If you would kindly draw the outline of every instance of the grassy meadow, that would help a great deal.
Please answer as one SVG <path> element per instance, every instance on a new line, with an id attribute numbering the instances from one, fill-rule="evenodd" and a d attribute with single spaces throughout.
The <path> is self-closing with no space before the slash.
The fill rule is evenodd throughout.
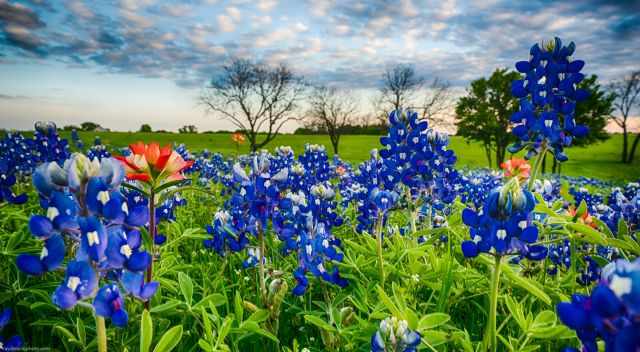
<path id="1" fill-rule="evenodd" d="M 581 176 L 592 177 L 619 182 L 633 181 L 640 179 L 640 157 L 632 164 L 623 164 L 618 161 L 623 138 L 619 135 L 613 135 L 610 140 L 583 148 L 575 147 L 568 149 L 569 160 L 562 167 L 562 174 L 573 176 Z M 105 145 L 114 146 L 124 146 L 139 140 L 148 142 L 156 141 L 162 144 L 171 143 L 185 143 L 190 150 L 197 152 L 206 149 L 228 155 L 237 153 L 229 134 L 187 134 L 165 133 L 103 132 L 98 133 L 88 132 L 79 132 L 80 136 L 87 146 L 92 143 L 94 136 L 99 135 Z M 341 138 L 339 155 L 344 159 L 351 162 L 360 162 L 368 158 L 371 149 L 380 147 L 379 136 L 367 135 L 346 135 Z M 477 143 L 467 143 L 462 137 L 452 136 L 450 146 L 458 154 L 458 167 L 487 167 L 487 161 L 481 145 Z M 306 143 L 321 144 L 325 145 L 331 156 L 333 154 L 328 135 L 300 135 L 284 134 L 279 136 L 266 147 L 272 149 L 280 145 L 289 145 L 295 150 L 297 154 L 303 150 Z M 249 151 L 246 143 L 240 147 L 239 153 L 245 153 Z M 61 132 L 63 137 L 69 138 L 69 132 Z M 550 162 L 546 169 L 550 171 Z"/>

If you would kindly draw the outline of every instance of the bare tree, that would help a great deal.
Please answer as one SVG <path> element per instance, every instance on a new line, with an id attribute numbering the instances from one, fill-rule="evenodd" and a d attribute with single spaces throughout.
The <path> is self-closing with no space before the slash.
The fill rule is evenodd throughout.
<path id="1" fill-rule="evenodd" d="M 387 68 L 384 73 L 382 79 L 382 85 L 380 89 L 380 96 L 377 103 L 377 109 L 386 122 L 386 117 L 389 111 L 396 110 L 409 107 L 417 94 L 424 84 L 424 79 L 417 74 L 413 66 L 405 64 L 400 64 Z"/>
<path id="2" fill-rule="evenodd" d="M 245 134 L 250 144 L 251 151 L 255 151 L 266 145 L 275 138 L 286 123 L 294 119 L 293 115 L 299 101 L 303 95 L 304 87 L 300 78 L 295 75 L 284 65 L 273 68 L 248 60 L 235 58 L 230 64 L 225 66 L 211 81 L 200 96 L 200 102 L 205 105 L 207 111 L 218 114 L 223 118 L 229 120 L 241 131 Z"/>
<path id="3" fill-rule="evenodd" d="M 634 147 L 630 156 L 628 152 L 628 121 L 631 111 L 635 106 L 640 105 L 640 100 L 637 100 L 640 94 L 640 71 L 635 71 L 621 80 L 614 82 L 610 85 L 610 90 L 615 94 L 616 98 L 613 105 L 620 115 L 612 117 L 616 124 L 622 128 L 623 132 L 623 145 L 621 159 L 623 163 L 631 162 L 635 153 L 635 148 L 638 142 L 634 140 Z"/>
<path id="4" fill-rule="evenodd" d="M 338 154 L 340 137 L 344 128 L 356 121 L 357 104 L 351 92 L 336 89 L 323 86 L 317 86 L 312 91 L 309 100 L 309 109 L 306 114 L 305 119 L 305 124 L 324 131 L 328 134 L 335 154 Z"/>
<path id="5" fill-rule="evenodd" d="M 418 105 L 410 108 L 421 113 L 421 117 L 429 122 L 431 126 L 439 126 L 445 129 L 455 126 L 455 122 L 452 115 L 454 107 L 454 101 L 450 85 L 449 83 L 436 77 L 425 91 L 422 102 Z"/>

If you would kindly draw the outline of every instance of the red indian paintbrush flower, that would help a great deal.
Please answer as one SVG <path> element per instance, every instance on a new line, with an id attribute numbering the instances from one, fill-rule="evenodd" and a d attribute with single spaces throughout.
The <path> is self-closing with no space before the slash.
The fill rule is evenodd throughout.
<path id="1" fill-rule="evenodd" d="M 517 177 L 521 181 L 525 180 L 530 177 L 531 166 L 526 160 L 518 158 L 513 158 L 508 160 L 500 165 L 503 170 L 506 177 Z"/>
<path id="2" fill-rule="evenodd" d="M 231 135 L 231 137 L 232 141 L 237 144 L 243 144 L 245 141 L 245 137 L 242 133 L 238 132 L 236 132 Z"/>
<path id="3" fill-rule="evenodd" d="M 132 180 L 136 180 L 150 184 L 154 183 L 156 186 L 166 182 L 176 181 L 184 179 L 182 171 L 192 165 L 193 161 L 185 161 L 180 154 L 172 150 L 170 145 L 162 147 L 157 143 L 151 143 L 147 145 L 142 142 L 138 142 L 129 146 L 131 153 L 129 156 L 116 156 L 124 165 L 127 179 Z"/>

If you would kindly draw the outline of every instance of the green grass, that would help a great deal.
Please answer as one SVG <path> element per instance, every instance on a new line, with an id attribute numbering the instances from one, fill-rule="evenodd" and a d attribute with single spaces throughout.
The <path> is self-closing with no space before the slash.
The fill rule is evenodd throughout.
<path id="1" fill-rule="evenodd" d="M 562 167 L 562 173 L 566 175 L 592 177 L 620 182 L 634 181 L 640 178 L 640 157 L 632 165 L 619 163 L 619 156 L 623 138 L 619 135 L 614 135 L 607 141 L 583 148 L 575 147 L 568 150 L 569 159 Z M 81 132 L 80 135 L 87 145 L 91 143 L 95 135 L 100 136 L 104 144 L 119 147 L 140 140 L 147 142 L 156 141 L 163 144 L 168 143 L 185 143 L 191 151 L 200 151 L 206 149 L 222 153 L 227 155 L 236 153 L 235 145 L 231 141 L 229 134 L 176 134 L 152 133 L 108 132 L 102 133 Z M 371 149 L 380 147 L 379 136 L 363 135 L 348 135 L 342 137 L 340 145 L 340 155 L 343 159 L 353 162 L 360 162 L 368 158 Z M 450 146 L 456 153 L 458 157 L 458 166 L 479 167 L 487 167 L 487 162 L 484 152 L 480 144 L 474 143 L 468 143 L 460 137 L 454 136 L 451 140 Z M 288 134 L 279 136 L 267 148 L 271 150 L 280 145 L 289 145 L 298 153 L 303 151 L 305 143 L 324 144 L 332 156 L 332 149 L 328 136 L 322 135 L 292 135 Z M 246 144 L 240 147 L 240 152 L 244 153 L 249 150 Z M 63 136 L 69 138 L 68 134 L 63 132 Z"/>

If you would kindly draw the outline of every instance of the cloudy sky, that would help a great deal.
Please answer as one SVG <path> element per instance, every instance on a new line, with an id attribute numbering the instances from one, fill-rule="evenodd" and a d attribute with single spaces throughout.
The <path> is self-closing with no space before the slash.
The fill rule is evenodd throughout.
<path id="1" fill-rule="evenodd" d="M 220 66 L 234 56 L 251 58 L 273 64 L 284 62 L 308 80 L 356 89 L 366 104 L 366 96 L 375 90 L 385 67 L 397 63 L 412 63 L 422 76 L 445 79 L 461 92 L 470 80 L 489 74 L 497 67 L 512 67 L 515 61 L 527 59 L 529 47 L 536 42 L 558 36 L 577 45 L 576 57 L 588 62 L 583 72 L 597 74 L 606 82 L 640 67 L 640 2 L 632 0 L 604 1 L 443 1 L 401 0 L 397 1 L 247 0 L 226 1 L 196 0 L 182 2 L 145 0 L 57 1 L 40 0 L 22 1 L 0 0 L 0 123 L 3 128 L 30 128 L 36 120 L 55 120 L 59 125 L 90 120 L 116 130 L 137 130 L 142 122 L 151 123 L 154 128 L 175 129 L 186 124 L 195 124 L 202 130 L 231 128 L 230 124 L 204 114 L 204 109 L 197 104 L 197 95 Z"/>

